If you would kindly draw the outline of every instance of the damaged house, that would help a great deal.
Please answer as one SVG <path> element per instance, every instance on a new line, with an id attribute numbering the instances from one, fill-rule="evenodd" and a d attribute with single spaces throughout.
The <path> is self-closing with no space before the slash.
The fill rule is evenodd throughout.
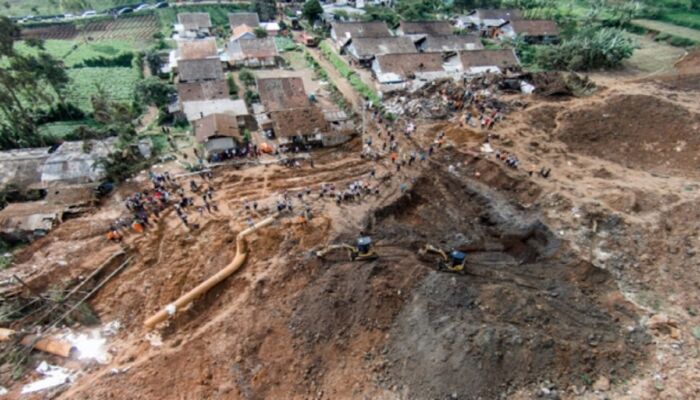
<path id="1" fill-rule="evenodd" d="M 479 50 L 460 52 L 460 59 L 463 73 L 468 76 L 473 75 L 477 75 L 485 73 L 502 73 L 511 68 L 519 67 L 520 63 L 514 49 L 501 49 L 497 50 Z"/>
<path id="2" fill-rule="evenodd" d="M 174 27 L 174 29 L 179 39 L 194 38 L 199 38 L 209 36 L 212 25 L 210 15 L 205 12 L 187 12 L 185 13 L 178 13 L 177 18 L 177 22 Z"/>
<path id="3" fill-rule="evenodd" d="M 376 56 L 372 64 L 372 72 L 379 85 L 379 89 L 384 92 L 407 88 L 409 83 L 418 86 L 436 79 L 459 76 L 461 72 L 461 65 L 459 57 L 456 53 L 449 55 L 437 52 L 427 53 L 389 54 Z"/>
<path id="4" fill-rule="evenodd" d="M 352 39 L 363 38 L 379 38 L 392 36 L 385 22 L 381 21 L 374 21 L 372 22 L 334 22 L 331 26 L 330 36 L 335 47 L 339 50 L 345 47 Z"/>
<path id="5" fill-rule="evenodd" d="M 359 38 L 353 39 L 346 49 L 346 53 L 350 56 L 351 62 L 364 66 L 370 66 L 372 60 L 376 56 L 386 54 L 411 53 L 417 53 L 417 50 L 412 39 L 405 36 L 397 36 L 393 37 L 371 38 Z"/>
<path id="6" fill-rule="evenodd" d="M 278 53 L 273 37 L 236 40 L 229 42 L 226 52 L 226 60 L 231 67 L 276 67 L 278 62 Z"/>
<path id="7" fill-rule="evenodd" d="M 331 112 L 325 113 L 309 100 L 301 78 L 293 77 L 291 78 L 265 78 L 257 80 L 258 89 L 264 109 L 265 116 L 258 119 L 265 122 L 262 127 L 265 130 L 269 130 L 281 145 L 307 145 L 327 146 L 339 144 L 348 141 L 355 129 L 348 116 L 341 112 Z"/>
<path id="8" fill-rule="evenodd" d="M 244 137 L 237 117 L 233 115 L 221 113 L 213 113 L 193 122 L 193 126 L 196 142 L 204 148 L 206 154 L 209 156 L 229 150 L 235 150 L 243 143 Z"/>

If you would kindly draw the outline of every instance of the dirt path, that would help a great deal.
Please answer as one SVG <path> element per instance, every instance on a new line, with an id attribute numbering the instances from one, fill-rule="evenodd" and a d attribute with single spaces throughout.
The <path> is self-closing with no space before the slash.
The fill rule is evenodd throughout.
<path id="1" fill-rule="evenodd" d="M 354 110 L 358 112 L 362 109 L 363 99 L 342 75 L 337 71 L 331 63 L 322 56 L 320 50 L 317 48 L 307 48 L 308 53 L 315 59 L 328 74 L 333 83 L 336 85 L 338 89 L 345 98 L 350 101 Z"/>

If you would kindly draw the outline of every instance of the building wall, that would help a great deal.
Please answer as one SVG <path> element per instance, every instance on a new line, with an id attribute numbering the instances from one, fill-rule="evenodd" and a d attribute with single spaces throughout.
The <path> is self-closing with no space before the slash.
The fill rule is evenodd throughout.
<path id="1" fill-rule="evenodd" d="M 322 138 L 322 145 L 325 147 L 335 146 L 346 142 L 351 139 L 349 135 L 323 135 Z"/>
<path id="2" fill-rule="evenodd" d="M 235 149 L 237 146 L 237 144 L 233 138 L 229 137 L 219 137 L 215 138 L 211 138 L 204 143 L 204 147 L 208 155 L 217 153 L 222 152 L 229 149 Z"/>

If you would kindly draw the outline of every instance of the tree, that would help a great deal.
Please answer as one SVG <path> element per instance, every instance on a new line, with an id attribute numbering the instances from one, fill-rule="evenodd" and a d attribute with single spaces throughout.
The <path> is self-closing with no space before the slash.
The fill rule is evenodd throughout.
<path id="1" fill-rule="evenodd" d="M 229 90 L 229 96 L 233 98 L 238 98 L 238 93 L 239 89 L 232 74 L 228 74 L 227 79 L 228 86 Z"/>
<path id="2" fill-rule="evenodd" d="M 239 79 L 246 87 L 253 86 L 255 83 L 255 77 L 251 71 L 244 69 L 240 71 L 239 75 Z"/>
<path id="3" fill-rule="evenodd" d="M 416 21 L 434 19 L 433 15 L 441 6 L 441 2 L 438 0 L 399 0 L 396 5 L 396 9 L 403 19 Z"/>
<path id="4" fill-rule="evenodd" d="M 11 56 L 13 53 L 13 45 L 15 40 L 19 38 L 20 32 L 19 28 L 13 21 L 8 18 L 4 16 L 0 16 L 0 57 L 5 56 Z"/>
<path id="5" fill-rule="evenodd" d="M 265 28 L 259 26 L 254 29 L 254 33 L 257 38 L 264 38 L 268 36 L 267 32 L 265 29 Z"/>
<path id="6" fill-rule="evenodd" d="M 267 21 L 274 20 L 276 15 L 276 0 L 255 0 L 253 3 L 253 9 L 258 15 L 262 21 Z"/>
<path id="7" fill-rule="evenodd" d="M 150 77 L 143 80 L 139 81 L 136 87 L 136 91 L 138 98 L 142 103 L 155 106 L 159 108 L 166 106 L 170 101 L 171 97 L 175 94 L 175 90 L 173 86 L 166 83 L 157 77 Z"/>
<path id="8" fill-rule="evenodd" d="M 319 18 L 323 13 L 323 8 L 318 0 L 307 0 L 304 5 L 302 10 L 302 14 L 305 19 L 311 24 Z"/>
<path id="9" fill-rule="evenodd" d="M 597 69 L 609 69 L 619 67 L 624 59 L 631 57 L 636 46 L 632 40 L 619 29 L 609 28 L 591 28 L 582 31 L 571 38 L 556 46 L 548 46 L 540 48 L 536 56 L 536 61 L 541 67 L 549 69 L 583 71 Z"/>
<path id="10" fill-rule="evenodd" d="M 161 57 L 157 52 L 153 51 L 146 52 L 146 62 L 152 75 L 157 76 L 160 72 L 163 63 Z"/>

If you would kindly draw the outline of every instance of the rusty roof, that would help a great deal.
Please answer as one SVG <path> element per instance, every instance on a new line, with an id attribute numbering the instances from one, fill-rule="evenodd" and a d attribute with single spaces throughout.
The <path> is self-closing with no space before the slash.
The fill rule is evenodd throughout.
<path id="1" fill-rule="evenodd" d="M 284 110 L 274 111 L 270 113 L 276 135 L 283 137 L 287 137 L 328 132 L 328 123 L 325 118 L 323 113 L 318 107 L 312 106 Z"/>
<path id="2" fill-rule="evenodd" d="M 477 9 L 471 14 L 475 14 L 479 19 L 500 19 L 508 21 L 509 20 L 522 19 L 522 12 L 518 9 Z"/>
<path id="3" fill-rule="evenodd" d="M 262 102 L 265 106 L 268 112 L 308 106 L 310 102 L 305 90 L 302 78 L 296 77 L 288 77 L 284 78 L 261 78 L 257 79 L 258 91 Z"/>
<path id="4" fill-rule="evenodd" d="M 478 36 L 474 35 L 427 35 L 420 45 L 421 50 L 427 52 L 442 52 L 451 51 L 474 50 L 483 49 L 483 46 Z"/>
<path id="5" fill-rule="evenodd" d="M 194 82 L 199 81 L 224 79 L 223 69 L 222 64 L 219 58 L 207 58 L 209 59 L 185 60 L 178 61 L 178 69 L 179 81 L 184 82 Z"/>
<path id="6" fill-rule="evenodd" d="M 237 41 L 238 46 L 240 46 L 240 51 L 245 58 L 262 58 L 273 57 L 278 55 L 275 43 L 272 37 L 265 37 L 267 38 L 245 39 Z M 235 49 L 234 45 L 233 49 Z"/>
<path id="7" fill-rule="evenodd" d="M 229 89 L 227 81 L 224 79 L 198 82 L 181 82 L 177 83 L 178 98 L 181 102 L 190 101 L 210 100 L 215 99 L 223 99 L 229 97 Z"/>
<path id="8" fill-rule="evenodd" d="M 259 18 L 257 13 L 247 12 L 241 12 L 237 13 L 229 13 L 228 16 L 229 24 L 232 30 L 236 27 L 242 25 L 246 25 L 251 28 L 255 28 L 260 26 Z"/>
<path id="9" fill-rule="evenodd" d="M 378 55 L 376 59 L 382 72 L 385 73 L 394 73 L 403 77 L 407 77 L 416 72 L 428 72 L 443 71 L 443 57 L 441 53 L 410 53 L 406 54 L 394 54 Z"/>
<path id="10" fill-rule="evenodd" d="M 381 21 L 374 21 L 372 22 L 334 22 L 331 27 L 336 31 L 336 35 L 339 41 L 344 41 L 350 38 L 377 37 L 383 37 L 392 36 L 385 22 Z"/>
<path id="11" fill-rule="evenodd" d="M 520 35 L 529 36 L 559 36 L 559 29 L 557 23 L 551 20 L 515 20 L 508 23 L 513 27 L 514 32 Z"/>
<path id="12" fill-rule="evenodd" d="M 519 66 L 519 61 L 513 49 L 500 49 L 498 50 L 477 50 L 460 52 L 460 58 L 462 65 L 465 69 L 472 67 L 486 67 L 491 66 L 504 67 Z"/>
<path id="13" fill-rule="evenodd" d="M 219 113 L 215 113 L 194 121 L 194 131 L 197 142 L 203 143 L 213 137 L 224 137 L 243 138 L 238 126 L 238 121 L 236 117 L 232 115 Z"/>
<path id="14" fill-rule="evenodd" d="M 448 21 L 401 21 L 399 29 L 405 34 L 417 34 L 440 35 L 449 35 L 453 33 L 453 29 L 452 24 Z"/>
<path id="15" fill-rule="evenodd" d="M 178 41 L 178 60 L 183 60 L 200 59 L 213 57 L 217 57 L 217 50 L 215 38 L 208 38 L 204 39 L 194 40 Z"/>
<path id="16" fill-rule="evenodd" d="M 383 54 L 406 53 L 416 53 L 417 51 L 414 43 L 411 38 L 403 36 L 396 36 L 394 37 L 370 38 L 358 38 L 353 40 L 350 46 L 353 48 L 358 57 L 371 56 Z"/>
<path id="17" fill-rule="evenodd" d="M 185 30 L 198 30 L 204 28 L 211 28 L 212 25 L 209 13 L 203 12 L 193 12 L 189 13 L 178 13 L 177 18 L 179 24 L 183 25 Z"/>

